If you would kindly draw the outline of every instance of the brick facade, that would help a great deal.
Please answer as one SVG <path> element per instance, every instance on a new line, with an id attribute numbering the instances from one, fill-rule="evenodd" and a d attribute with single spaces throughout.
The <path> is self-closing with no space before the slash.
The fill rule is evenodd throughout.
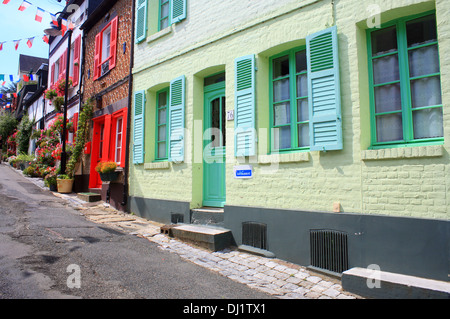
<path id="1" fill-rule="evenodd" d="M 132 0 L 119 0 L 89 31 L 86 38 L 86 45 L 84 79 L 84 101 L 97 95 L 102 95 L 102 108 L 128 97 L 128 82 L 126 79 L 129 73 L 131 43 L 132 14 L 131 10 L 132 4 Z M 119 16 L 118 27 L 117 52 L 117 61 L 116 66 L 101 78 L 94 80 L 94 75 L 95 37 L 114 16 Z M 104 92 L 109 90 L 121 80 L 125 80 L 119 86 L 106 93 Z M 105 17 L 109 15 L 110 18 L 105 22 Z"/>

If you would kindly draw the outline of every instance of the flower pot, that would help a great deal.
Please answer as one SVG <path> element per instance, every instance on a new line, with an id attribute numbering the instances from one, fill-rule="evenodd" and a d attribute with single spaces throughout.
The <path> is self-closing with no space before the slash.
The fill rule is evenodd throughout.
<path id="1" fill-rule="evenodd" d="M 114 172 L 103 173 L 99 173 L 100 175 L 101 180 L 104 182 L 112 182 L 116 180 L 117 180 L 118 176 L 119 176 L 119 172 L 114 171 Z"/>
<path id="2" fill-rule="evenodd" d="M 49 186 L 49 190 L 53 192 L 56 192 L 57 190 L 57 185 L 53 184 L 50 184 Z"/>
<path id="3" fill-rule="evenodd" d="M 57 191 L 60 193 L 71 193 L 74 180 L 75 179 L 57 179 Z"/>

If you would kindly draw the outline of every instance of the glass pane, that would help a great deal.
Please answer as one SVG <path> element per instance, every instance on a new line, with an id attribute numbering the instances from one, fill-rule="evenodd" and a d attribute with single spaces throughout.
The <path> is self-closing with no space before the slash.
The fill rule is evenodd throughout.
<path id="1" fill-rule="evenodd" d="M 384 54 L 397 51 L 397 40 L 396 28 L 395 26 L 387 28 L 377 31 L 371 33 L 372 43 L 372 52 L 373 56 Z"/>
<path id="2" fill-rule="evenodd" d="M 158 141 L 165 141 L 166 139 L 166 125 L 163 125 L 158 127 Z"/>
<path id="3" fill-rule="evenodd" d="M 222 82 L 226 81 L 225 80 L 225 73 L 221 73 L 219 74 L 205 78 L 204 81 L 204 86 L 206 86 Z"/>
<path id="4" fill-rule="evenodd" d="M 379 142 L 398 141 L 403 139 L 402 120 L 402 116 L 400 112 L 395 114 L 382 115 L 376 117 L 377 135 L 377 141 Z"/>
<path id="5" fill-rule="evenodd" d="M 289 149 L 291 146 L 291 137 L 290 126 L 285 126 L 278 128 L 274 128 L 274 149 L 276 150 L 285 149 Z"/>
<path id="6" fill-rule="evenodd" d="M 158 110 L 158 124 L 166 124 L 166 109 L 164 108 L 165 109 Z"/>
<path id="7" fill-rule="evenodd" d="M 436 76 L 434 77 L 424 78 L 416 80 L 411 81 L 411 93 L 412 107 L 414 108 L 426 106 L 442 105 L 441 90 L 440 76 Z"/>
<path id="8" fill-rule="evenodd" d="M 297 122 L 301 122 L 308 121 L 309 119 L 309 112 L 308 99 L 302 99 L 297 101 Z"/>
<path id="9" fill-rule="evenodd" d="M 308 96 L 308 85 L 307 74 L 305 74 L 297 76 L 297 98 L 302 97 Z"/>
<path id="10" fill-rule="evenodd" d="M 158 143 L 158 158 L 165 158 L 166 156 L 166 143 L 164 142 L 162 143 Z"/>
<path id="11" fill-rule="evenodd" d="M 169 2 L 167 2 L 161 6 L 161 18 L 167 17 L 169 14 Z"/>
<path id="12" fill-rule="evenodd" d="M 274 105 L 274 125 L 276 126 L 290 123 L 290 102 L 285 102 L 287 103 L 283 103 Z"/>
<path id="13" fill-rule="evenodd" d="M 167 105 L 167 91 L 159 93 L 158 98 L 158 106 L 159 108 L 164 107 L 168 106 Z"/>
<path id="14" fill-rule="evenodd" d="M 413 112 L 414 138 L 417 139 L 439 137 L 443 137 L 443 119 L 442 108 L 429 108 L 431 109 L 418 110 Z"/>
<path id="15" fill-rule="evenodd" d="M 307 64 L 306 51 L 301 51 L 296 53 L 296 73 L 306 72 L 307 70 Z"/>
<path id="16" fill-rule="evenodd" d="M 373 72 L 374 84 L 380 84 L 394 81 L 398 81 L 400 79 L 399 66 L 398 55 L 397 54 L 393 55 L 375 59 L 373 61 Z"/>
<path id="17" fill-rule="evenodd" d="M 429 42 L 433 42 L 437 40 L 437 32 L 435 16 L 434 15 L 415 20 L 407 23 L 407 39 L 408 47 L 410 47 L 422 44 Z"/>
<path id="18" fill-rule="evenodd" d="M 122 149 L 118 148 L 117 147 L 115 157 L 115 161 L 118 163 L 120 163 L 121 157 L 121 150 Z"/>
<path id="19" fill-rule="evenodd" d="M 433 45 L 409 51 L 409 61 L 410 77 L 415 77 L 432 74 L 440 72 L 439 59 L 438 49 L 437 45 Z"/>
<path id="20" fill-rule="evenodd" d="M 380 113 L 401 110 L 401 93 L 400 84 L 399 83 L 378 87 L 375 88 L 375 112 Z"/>
<path id="21" fill-rule="evenodd" d="M 298 141 L 299 147 L 305 147 L 309 146 L 309 124 L 305 123 L 306 124 L 299 124 L 298 127 Z"/>
<path id="22" fill-rule="evenodd" d="M 288 56 L 284 56 L 273 60 L 273 79 L 275 79 L 289 75 L 289 58 Z"/>
<path id="23" fill-rule="evenodd" d="M 290 90 L 289 79 L 287 78 L 285 79 L 284 79 L 273 82 L 273 101 L 276 102 L 285 100 L 289 100 L 290 96 Z"/>
<path id="24" fill-rule="evenodd" d="M 160 25 L 160 30 L 162 30 L 168 27 L 169 24 L 168 19 L 169 18 L 164 18 L 166 19 L 161 20 Z"/>

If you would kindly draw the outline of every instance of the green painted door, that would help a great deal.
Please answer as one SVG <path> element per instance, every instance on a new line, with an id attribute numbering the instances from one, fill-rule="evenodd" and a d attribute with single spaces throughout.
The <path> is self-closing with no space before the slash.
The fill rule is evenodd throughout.
<path id="1" fill-rule="evenodd" d="M 204 142 L 203 155 L 203 206 L 220 207 L 224 207 L 225 201 L 225 147 L 226 143 L 225 134 L 225 125 L 226 121 L 225 110 L 225 92 L 224 81 L 210 86 L 205 86 L 204 123 L 204 131 L 203 138 Z"/>

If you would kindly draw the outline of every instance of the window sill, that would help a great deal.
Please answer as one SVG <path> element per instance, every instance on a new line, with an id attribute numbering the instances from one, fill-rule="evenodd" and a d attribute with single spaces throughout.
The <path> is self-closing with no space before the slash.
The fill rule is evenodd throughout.
<path id="1" fill-rule="evenodd" d="M 170 163 L 167 161 L 161 161 L 163 162 L 145 163 L 144 164 L 144 170 L 154 170 L 165 169 L 169 169 L 170 167 Z"/>
<path id="2" fill-rule="evenodd" d="M 295 152 L 297 153 L 276 154 L 264 155 L 260 155 L 258 158 L 258 163 L 262 165 L 265 165 L 275 163 L 290 163 L 309 162 L 310 160 L 309 152 Z"/>
<path id="3" fill-rule="evenodd" d="M 173 25 L 170 26 L 153 34 L 147 37 L 146 42 L 149 43 L 150 43 L 171 33 L 172 33 L 172 31 Z"/>
<path id="4" fill-rule="evenodd" d="M 361 158 L 363 161 L 380 160 L 400 159 L 421 158 L 425 158 L 442 157 L 444 154 L 444 150 L 443 145 L 431 145 L 429 146 L 406 147 L 402 148 L 390 148 L 374 150 L 367 150 L 361 151 Z"/>

